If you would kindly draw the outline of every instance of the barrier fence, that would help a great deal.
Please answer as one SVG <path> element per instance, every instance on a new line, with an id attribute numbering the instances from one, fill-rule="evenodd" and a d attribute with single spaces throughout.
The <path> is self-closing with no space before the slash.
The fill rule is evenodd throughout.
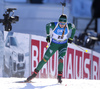
<path id="1" fill-rule="evenodd" d="M 100 79 L 100 54 L 95 52 L 92 52 L 92 50 L 87 49 L 88 51 L 87 53 L 83 51 L 74 45 L 73 44 L 69 44 L 68 47 L 67 52 L 64 58 L 63 78 L 74 79 Z M 40 36 L 40 38 L 35 36 L 32 36 L 31 41 L 31 73 L 33 73 L 35 68 L 36 68 L 37 64 L 38 66 L 39 61 L 41 61 L 46 50 L 46 47 L 47 43 L 45 42 L 45 38 L 41 38 Z M 52 77 L 56 78 L 57 77 L 58 65 L 58 53 L 57 51 L 43 67 L 39 73 L 37 77 L 41 77 L 39 78 L 46 77 L 44 78 Z M 85 47 L 84 49 L 86 49 Z"/>
<path id="2" fill-rule="evenodd" d="M 33 35 L 17 33 L 12 33 L 4 32 L 4 39 L 0 40 L 1 41 L 3 45 L 0 44 L 1 57 L 0 61 L 0 77 L 27 77 L 33 73 L 35 68 L 37 67 L 38 63 L 42 60 L 43 56 L 47 49 L 46 47 L 47 43 L 45 40 L 45 37 Z M 89 51 L 87 53 L 82 50 L 78 47 L 72 44 L 68 44 L 67 52 L 64 58 L 63 73 L 63 78 L 72 79 L 94 79 L 99 80 L 100 78 L 100 53 L 98 53 L 89 49 L 83 48 L 84 49 Z M 43 67 L 40 71 L 37 76 L 39 78 L 55 78 L 57 77 L 58 69 L 58 52 L 56 52 Z M 15 44 L 16 42 L 16 45 L 12 45 L 11 42 Z M 3 34 L 2 37 L 0 38 L 3 38 Z"/>

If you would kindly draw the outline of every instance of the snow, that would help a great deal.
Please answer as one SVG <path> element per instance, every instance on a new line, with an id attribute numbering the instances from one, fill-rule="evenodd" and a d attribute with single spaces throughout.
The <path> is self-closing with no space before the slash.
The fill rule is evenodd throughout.
<path id="1" fill-rule="evenodd" d="M 48 79 L 40 78 L 36 78 L 32 80 L 34 83 L 17 83 L 15 82 L 21 81 L 27 79 L 25 78 L 17 78 L 11 77 L 13 78 L 0 78 L 0 82 L 1 80 L 0 84 L 0 86 L 1 84 L 0 89 L 59 89 L 57 88 L 62 89 L 60 88 L 65 89 L 99 89 L 100 87 L 100 80 L 92 80 L 78 79 L 63 79 L 62 78 L 63 82 L 62 84 L 58 84 L 57 81 L 57 79 L 52 79 L 46 78 Z"/>

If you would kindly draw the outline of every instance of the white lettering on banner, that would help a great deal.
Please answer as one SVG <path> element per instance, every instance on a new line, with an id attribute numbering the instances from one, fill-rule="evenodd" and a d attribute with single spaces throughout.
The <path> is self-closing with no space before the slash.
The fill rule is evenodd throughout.
<path id="1" fill-rule="evenodd" d="M 67 75 L 68 79 L 70 74 L 72 79 L 73 78 L 72 73 L 72 56 L 73 55 L 69 54 L 69 58 L 68 65 L 68 71 Z"/>
<path id="2" fill-rule="evenodd" d="M 99 61 L 100 63 L 99 59 L 100 61 L 99 57 L 98 57 L 94 55 L 93 56 L 93 79 L 94 79 L 98 80 L 99 78 L 100 73 L 99 68 L 100 70 Z"/>
<path id="3" fill-rule="evenodd" d="M 46 75 L 47 73 L 47 63 L 43 66 L 42 71 L 42 73 L 44 73 L 43 70 L 46 70 Z M 45 54 L 46 50 L 46 48 L 44 48 L 43 52 L 43 56 Z"/>
<path id="4" fill-rule="evenodd" d="M 91 53 L 89 52 L 87 53 L 79 50 L 75 48 L 74 50 L 74 48 L 70 48 L 70 45 L 67 49 L 67 52 L 65 56 L 64 55 L 64 60 L 63 64 L 64 62 L 63 69 L 63 76 L 61 77 L 65 78 L 74 79 L 72 78 L 81 79 L 79 78 L 88 79 L 92 79 L 90 78 L 96 79 L 100 79 L 100 64 L 99 66 L 100 62 L 99 59 L 100 61 L 100 59 L 97 53 L 96 56 L 94 53 L 93 56 L 93 64 L 92 62 L 93 66 L 92 64 L 93 68 L 92 70 L 93 72 L 93 76 L 91 76 Z M 31 73 L 35 71 L 34 70 L 37 66 L 40 61 L 42 60 L 43 56 L 45 53 L 47 49 L 46 48 L 47 43 L 43 41 L 37 40 L 32 39 L 31 46 Z M 58 73 L 58 53 L 56 52 L 43 67 L 40 71 L 38 75 L 37 74 L 37 79 L 38 77 L 42 78 L 42 77 L 46 78 L 51 77 L 56 78 Z M 44 56 L 47 58 L 48 58 L 48 56 Z"/>
<path id="5" fill-rule="evenodd" d="M 32 71 L 34 71 L 34 69 L 37 67 L 38 64 L 38 49 L 37 46 L 35 46 L 34 45 L 32 46 Z M 34 62 L 36 62 L 36 67 Z M 34 54 L 36 54 L 35 56 Z M 35 53 L 36 52 L 36 53 Z"/>
<path id="6" fill-rule="evenodd" d="M 89 75 L 91 75 L 89 73 L 89 69 L 86 67 L 89 63 L 90 65 L 90 59 L 85 59 L 84 66 L 85 73 L 88 75 L 88 77 L 84 79 L 89 79 Z"/>
<path id="7" fill-rule="evenodd" d="M 93 79 L 98 79 L 97 78 L 97 62 L 93 61 Z M 94 77 L 95 77 L 96 78 L 94 78 Z"/>
<path id="8" fill-rule="evenodd" d="M 82 72 L 81 67 L 81 63 L 82 57 L 79 57 L 79 60 L 78 60 L 78 56 L 76 56 L 76 78 L 79 79 L 80 79 L 82 75 L 81 76 Z M 78 61 L 79 61 L 79 66 L 78 65 Z M 78 67 L 79 68 L 79 72 L 78 69 Z"/>

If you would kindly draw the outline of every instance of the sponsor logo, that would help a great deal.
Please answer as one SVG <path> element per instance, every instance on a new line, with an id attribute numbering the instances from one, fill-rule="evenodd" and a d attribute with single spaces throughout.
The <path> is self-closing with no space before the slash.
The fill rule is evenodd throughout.
<path id="1" fill-rule="evenodd" d="M 49 48 L 49 52 L 52 53 L 54 51 L 50 49 Z"/>
<path id="2" fill-rule="evenodd" d="M 46 58 L 48 58 L 48 56 L 46 55 L 43 56 Z"/>
<path id="3" fill-rule="evenodd" d="M 58 33 L 62 33 L 62 30 L 58 29 L 57 32 Z"/>

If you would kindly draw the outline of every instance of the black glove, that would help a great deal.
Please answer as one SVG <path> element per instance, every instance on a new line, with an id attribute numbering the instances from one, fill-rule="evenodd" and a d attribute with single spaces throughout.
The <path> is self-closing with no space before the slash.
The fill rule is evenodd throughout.
<path id="1" fill-rule="evenodd" d="M 47 42 L 50 42 L 50 36 L 47 36 L 46 39 Z"/>
<path id="2" fill-rule="evenodd" d="M 68 43 L 72 43 L 73 41 L 72 37 L 71 39 L 70 37 L 68 40 Z"/>

